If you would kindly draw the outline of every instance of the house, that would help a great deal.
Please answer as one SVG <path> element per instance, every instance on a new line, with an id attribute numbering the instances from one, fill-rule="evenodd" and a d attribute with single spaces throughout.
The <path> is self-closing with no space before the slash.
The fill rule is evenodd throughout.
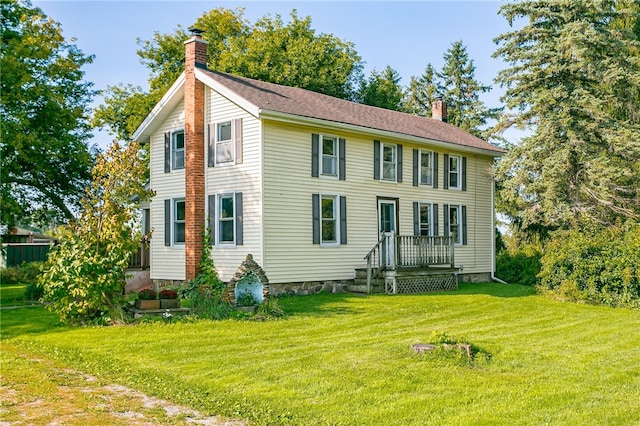
<path id="1" fill-rule="evenodd" d="M 2 247 L 0 251 L 0 268 L 6 267 L 19 266 L 24 263 L 37 262 L 42 262 L 46 260 L 51 247 L 56 243 L 55 239 L 47 236 L 39 232 L 34 228 L 1 226 L 0 239 L 2 243 Z"/>
<path id="2" fill-rule="evenodd" d="M 160 285 L 194 278 L 202 250 L 202 233 L 209 228 L 213 246 L 213 258 L 222 280 L 228 281 L 249 253 L 269 277 L 271 295 L 287 291 L 337 290 L 354 282 L 355 270 L 372 265 L 373 273 L 392 267 L 403 253 L 395 237 L 424 237 L 424 241 L 409 239 L 404 242 L 410 249 L 439 250 L 448 265 L 465 280 L 490 280 L 493 275 L 494 207 L 491 169 L 494 159 L 504 151 L 445 122 L 446 111 L 442 102 L 435 105 L 441 119 L 426 118 L 363 105 L 305 90 L 264 82 L 206 69 L 206 43 L 197 29 L 186 43 L 185 72 L 180 76 L 133 135 L 135 140 L 150 145 L 150 182 L 155 194 L 150 204 L 151 240 L 151 278 Z"/>

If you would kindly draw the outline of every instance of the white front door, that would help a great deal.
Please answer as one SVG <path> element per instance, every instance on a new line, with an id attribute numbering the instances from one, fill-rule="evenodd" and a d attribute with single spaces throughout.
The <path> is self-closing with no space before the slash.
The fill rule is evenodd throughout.
<path id="1" fill-rule="evenodd" d="M 380 257 L 380 266 L 392 266 L 395 254 L 395 236 L 397 231 L 396 200 L 378 200 L 379 233 L 380 237 L 386 237 Z"/>

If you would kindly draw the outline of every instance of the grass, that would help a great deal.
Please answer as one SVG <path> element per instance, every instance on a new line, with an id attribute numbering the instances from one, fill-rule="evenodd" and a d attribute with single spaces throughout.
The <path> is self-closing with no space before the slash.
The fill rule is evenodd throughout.
<path id="1" fill-rule="evenodd" d="M 25 290 L 28 284 L 2 284 L 0 287 L 0 307 L 7 306 L 16 306 L 28 304 L 28 301 L 25 300 Z"/>
<path id="2" fill-rule="evenodd" d="M 262 322 L 231 320 L 141 324 L 134 326 L 72 328 L 57 326 L 54 317 L 41 308 L 2 311 L 2 346 L 48 358 L 99 377 L 104 381 L 114 381 L 205 412 L 251 420 L 256 424 L 408 425 L 413 424 L 459 425 L 464 424 L 508 425 L 529 424 L 635 424 L 640 417 L 640 311 L 554 302 L 534 295 L 530 287 L 494 284 L 462 284 L 458 292 L 421 295 L 385 296 L 319 295 L 279 299 L 288 316 L 284 319 Z M 410 344 L 427 341 L 434 331 L 461 337 L 491 355 L 490 360 L 473 366 L 445 357 L 412 354 Z"/>

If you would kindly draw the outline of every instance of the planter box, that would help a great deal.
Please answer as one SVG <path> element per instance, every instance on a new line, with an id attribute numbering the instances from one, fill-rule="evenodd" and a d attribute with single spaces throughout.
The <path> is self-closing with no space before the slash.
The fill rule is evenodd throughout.
<path id="1" fill-rule="evenodd" d="M 161 299 L 159 300 L 160 304 L 160 309 L 175 309 L 180 307 L 180 300 L 178 299 Z"/>
<path id="2" fill-rule="evenodd" d="M 136 299 L 135 302 L 135 306 L 137 309 L 146 310 L 156 310 L 160 309 L 160 300 L 144 300 Z"/>

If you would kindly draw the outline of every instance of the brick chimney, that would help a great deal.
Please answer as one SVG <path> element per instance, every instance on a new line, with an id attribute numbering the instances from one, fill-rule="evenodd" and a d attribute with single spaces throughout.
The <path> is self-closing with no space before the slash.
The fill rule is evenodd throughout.
<path id="1" fill-rule="evenodd" d="M 205 139 L 205 113 L 204 84 L 195 78 L 195 67 L 206 68 L 207 58 L 207 42 L 201 38 L 202 31 L 195 28 L 190 28 L 191 38 L 185 42 L 185 84 L 184 88 L 185 122 L 185 203 L 186 210 L 185 223 L 185 280 L 194 279 L 199 271 L 198 265 L 202 254 L 203 247 L 202 236 L 205 229 L 205 161 L 204 155 Z"/>
<path id="2" fill-rule="evenodd" d="M 438 97 L 432 104 L 432 118 L 440 121 L 447 122 L 447 113 L 446 104 L 443 100 L 442 97 Z"/>

